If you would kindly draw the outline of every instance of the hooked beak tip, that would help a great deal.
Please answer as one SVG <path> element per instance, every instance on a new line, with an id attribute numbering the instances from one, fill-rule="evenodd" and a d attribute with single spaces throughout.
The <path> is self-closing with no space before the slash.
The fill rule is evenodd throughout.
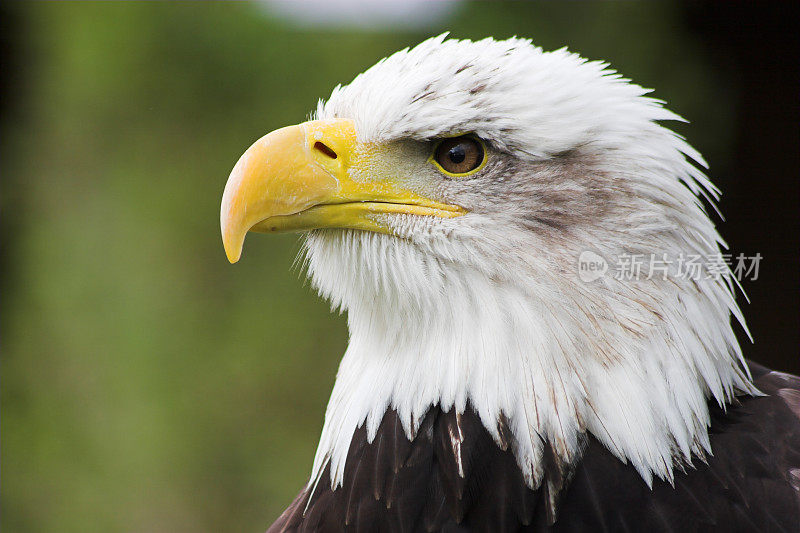
<path id="1" fill-rule="evenodd" d="M 241 251 L 235 252 L 234 250 L 230 250 L 226 249 L 226 253 L 228 260 L 231 264 L 236 264 L 239 260 L 241 255 Z"/>
<path id="2" fill-rule="evenodd" d="M 223 224 L 222 231 L 223 245 L 228 261 L 233 264 L 239 261 L 242 251 L 246 232 L 236 231 L 232 228 Z"/>

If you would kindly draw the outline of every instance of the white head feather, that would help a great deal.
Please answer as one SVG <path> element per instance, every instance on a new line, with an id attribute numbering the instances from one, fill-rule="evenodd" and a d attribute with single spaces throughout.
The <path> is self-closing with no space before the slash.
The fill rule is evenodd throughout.
<path id="1" fill-rule="evenodd" d="M 582 434 L 591 433 L 619 458 L 630 462 L 650 484 L 653 475 L 670 480 L 674 465 L 709 451 L 707 398 L 726 403 L 739 391 L 754 393 L 730 320 L 731 312 L 742 322 L 729 273 L 707 279 L 683 279 L 671 265 L 668 279 L 619 280 L 609 275 L 588 283 L 578 278 L 577 261 L 582 251 L 591 250 L 610 261 L 624 254 L 712 256 L 723 243 L 696 195 L 717 196 L 718 192 L 693 162 L 705 166 L 698 152 L 656 121 L 681 119 L 600 62 L 589 62 L 563 49 L 546 53 L 525 39 L 458 41 L 437 37 L 387 57 L 319 104 L 317 118 L 352 118 L 360 141 L 390 147 L 409 140 L 421 141 L 469 131 L 491 143 L 497 164 L 478 181 L 447 181 L 437 191 L 444 200 L 469 207 L 468 215 L 448 220 L 395 215 L 388 219 L 398 236 L 343 230 L 311 232 L 307 242 L 309 273 L 319 292 L 347 314 L 351 339 L 337 375 L 312 473 L 312 484 L 329 463 L 333 485 L 341 484 L 349 442 L 357 426 L 365 423 L 371 440 L 387 408 L 396 409 L 410 437 L 431 405 L 463 411 L 469 403 L 499 443 L 501 420 L 510 428 L 514 453 L 531 488 L 541 483 L 543 446 L 548 442 L 560 459 L 569 463 L 579 455 Z"/>

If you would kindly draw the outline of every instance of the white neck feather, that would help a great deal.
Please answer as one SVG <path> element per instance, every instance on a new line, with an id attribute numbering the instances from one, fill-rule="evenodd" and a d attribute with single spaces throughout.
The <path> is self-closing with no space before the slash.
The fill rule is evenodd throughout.
<path id="1" fill-rule="evenodd" d="M 309 274 L 320 292 L 347 313 L 351 339 L 340 366 L 328 407 L 311 479 L 313 485 L 329 462 L 333 486 L 341 483 L 351 436 L 365 422 L 369 439 L 373 439 L 386 409 L 395 408 L 409 437 L 414 435 L 427 410 L 434 405 L 463 411 L 469 401 L 488 431 L 499 441 L 498 425 L 503 417 L 513 434 L 512 449 L 530 487 L 538 487 L 543 475 L 543 445 L 547 440 L 560 460 L 571 462 L 579 452 L 580 435 L 589 431 L 620 459 L 631 463 L 650 484 L 654 475 L 671 480 L 674 463 L 709 450 L 707 397 L 726 403 L 738 391 L 757 393 L 746 376 L 740 350 L 729 323 L 729 312 L 735 306 L 729 289 L 717 281 L 645 283 L 608 279 L 590 287 L 566 279 L 563 266 L 526 264 L 513 272 L 489 274 L 478 265 L 448 260 L 443 239 L 432 238 L 423 244 L 378 234 L 349 231 L 320 231 L 308 236 Z"/>

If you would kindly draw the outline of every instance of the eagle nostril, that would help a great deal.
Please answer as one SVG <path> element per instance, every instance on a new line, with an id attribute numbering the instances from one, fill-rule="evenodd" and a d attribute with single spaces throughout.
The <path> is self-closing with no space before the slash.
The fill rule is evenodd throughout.
<path id="1" fill-rule="evenodd" d="M 314 145 L 315 149 L 320 151 L 326 156 L 332 159 L 337 159 L 337 155 L 336 152 L 322 142 L 317 141 Z"/>

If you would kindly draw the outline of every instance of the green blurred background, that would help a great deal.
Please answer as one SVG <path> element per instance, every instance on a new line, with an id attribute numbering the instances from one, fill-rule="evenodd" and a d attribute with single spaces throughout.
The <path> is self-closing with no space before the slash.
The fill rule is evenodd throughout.
<path id="1" fill-rule="evenodd" d="M 2 522 L 4 532 L 215 532 L 264 530 L 294 496 L 309 474 L 328 396 L 347 337 L 344 318 L 331 314 L 292 265 L 299 250 L 298 236 L 251 237 L 241 263 L 228 265 L 219 238 L 218 205 L 227 175 L 242 151 L 254 140 L 274 128 L 304 120 L 318 99 L 389 53 L 446 30 L 461 38 L 528 36 L 549 50 L 566 45 L 591 58 L 602 58 L 655 93 L 693 123 L 675 127 L 709 158 L 712 176 L 727 194 L 721 205 L 731 221 L 720 226 L 735 252 L 764 254 L 760 281 L 745 285 L 754 303 L 745 308 L 758 343 L 749 356 L 785 370 L 798 372 L 797 227 L 796 62 L 786 50 L 793 41 L 780 10 L 726 9 L 713 4 L 450 3 L 394 23 L 305 20 L 264 3 L 202 4 L 3 3 L 2 16 Z"/>

